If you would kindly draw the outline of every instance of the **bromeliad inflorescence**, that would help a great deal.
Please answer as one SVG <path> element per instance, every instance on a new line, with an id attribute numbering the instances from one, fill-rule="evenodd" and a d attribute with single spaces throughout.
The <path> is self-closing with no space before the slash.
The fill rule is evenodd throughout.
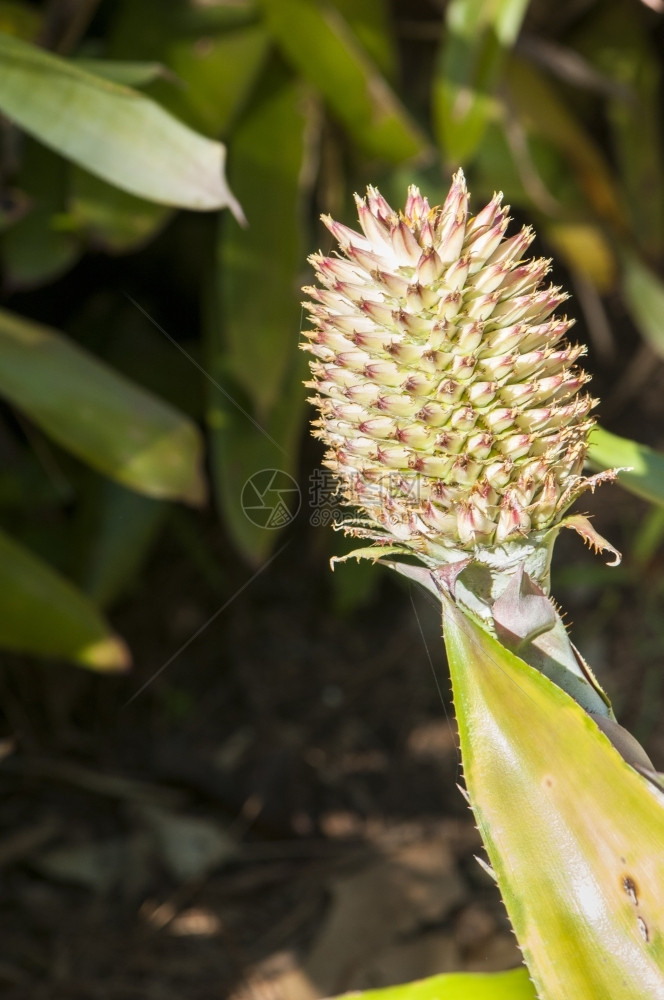
<path id="1" fill-rule="evenodd" d="M 317 409 L 316 433 L 328 446 L 326 462 L 338 477 L 345 496 L 364 516 L 349 525 L 351 531 L 417 554 L 429 567 L 501 554 L 511 563 L 527 558 L 527 550 L 549 548 L 570 503 L 600 478 L 582 476 L 594 400 L 583 389 L 589 378 L 575 363 L 585 349 L 564 339 L 572 321 L 554 313 L 567 297 L 558 287 L 541 285 L 550 265 L 546 259 L 523 260 L 534 234 L 528 227 L 507 239 L 508 209 L 497 194 L 475 217 L 470 217 L 464 173 L 458 171 L 444 205 L 432 207 L 413 185 L 403 212 L 395 212 L 375 188 L 369 187 L 365 198 L 356 197 L 362 235 L 325 216 L 323 220 L 339 244 L 342 255 L 310 257 L 321 287 L 306 287 L 314 329 L 306 331 Z M 546 558 L 538 575 L 543 586 L 549 565 Z M 587 522 L 570 525 L 592 534 Z"/>
<path id="2" fill-rule="evenodd" d="M 404 211 L 396 213 L 374 187 L 357 203 L 362 234 L 324 218 L 342 253 L 311 257 L 320 285 L 306 289 L 314 327 L 306 333 L 317 410 L 316 433 L 328 446 L 326 461 L 359 515 L 343 527 L 375 543 L 352 554 L 380 560 L 427 587 L 440 599 L 467 789 L 492 867 L 541 1000 L 603 996 L 632 1000 L 663 997 L 664 946 L 661 894 L 657 895 L 664 816 L 661 778 L 634 739 L 616 722 L 609 701 L 570 638 L 549 590 L 550 555 L 558 531 L 571 526 L 597 547 L 610 548 L 583 516 L 566 513 L 574 498 L 614 472 L 588 478 L 583 474 L 594 401 L 584 388 L 589 378 L 576 364 L 584 349 L 565 340 L 571 321 L 556 313 L 566 297 L 559 288 L 542 284 L 550 262 L 523 258 L 534 236 L 528 227 L 506 239 L 508 216 L 499 194 L 472 218 L 463 174 L 458 172 L 443 206 L 433 207 L 411 186 Z M 415 554 L 424 566 L 392 557 Z M 636 897 L 637 882 L 649 895 Z"/>

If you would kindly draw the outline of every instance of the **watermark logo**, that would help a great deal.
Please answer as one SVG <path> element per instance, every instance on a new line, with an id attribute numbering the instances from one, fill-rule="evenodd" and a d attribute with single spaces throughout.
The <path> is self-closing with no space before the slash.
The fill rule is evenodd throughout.
<path id="1" fill-rule="evenodd" d="M 340 524 L 344 518 L 345 514 L 339 503 L 339 482 L 332 472 L 326 469 L 315 469 L 310 475 L 308 483 L 308 493 L 310 513 L 310 524 L 314 527 Z"/>
<path id="2" fill-rule="evenodd" d="M 315 469 L 309 476 L 307 484 L 307 502 L 310 524 L 315 527 L 340 525 L 349 515 L 344 503 L 361 508 L 369 502 L 385 509 L 385 523 L 397 523 L 403 520 L 403 506 L 418 507 L 420 503 L 420 477 L 404 477 L 401 472 L 386 473 L 380 480 L 368 483 L 360 476 L 346 476 L 342 491 L 336 476 L 328 469 Z M 302 494 L 297 482 L 288 472 L 276 469 L 265 469 L 255 473 L 245 482 L 241 495 L 241 506 L 246 516 L 253 524 L 266 529 L 280 529 L 291 523 L 299 513 L 302 503 Z"/>
<path id="3" fill-rule="evenodd" d="M 256 526 L 267 529 L 280 529 L 291 523 L 298 514 L 301 504 L 301 493 L 297 482 L 286 471 L 275 469 L 264 469 L 253 474 L 244 484 L 241 495 L 241 506 L 247 518 Z"/>

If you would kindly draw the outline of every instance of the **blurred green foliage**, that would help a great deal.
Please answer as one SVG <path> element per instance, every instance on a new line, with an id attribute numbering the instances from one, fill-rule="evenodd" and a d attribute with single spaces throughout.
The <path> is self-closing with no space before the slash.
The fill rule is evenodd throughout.
<path id="1" fill-rule="evenodd" d="M 664 357 L 664 154 L 662 140 L 662 27 L 656 12 L 633 0 L 552 6 L 536 0 L 453 0 L 441 5 L 382 0 L 214 0 L 202 4 L 189 0 L 101 0 L 83 5 L 0 2 L 0 113 L 1 147 L 0 258 L 5 309 L 0 315 L 0 444 L 6 457 L 0 473 L 0 511 L 5 529 L 0 645 L 108 669 L 125 667 L 128 655 L 101 612 L 123 593 L 153 547 L 175 501 L 198 506 L 211 491 L 225 530 L 239 556 L 256 565 L 266 558 L 279 536 L 248 521 L 240 501 L 243 484 L 255 471 L 276 467 L 296 477 L 306 416 L 303 359 L 298 349 L 301 285 L 308 280 L 305 257 L 327 239 L 316 219 L 319 210 L 352 222 L 351 193 L 373 182 L 399 204 L 409 182 L 419 182 L 432 200 L 445 194 L 452 169 L 464 166 L 476 206 L 500 188 L 520 216 L 534 223 L 546 248 L 569 271 L 591 336 L 600 338 L 617 303 L 656 354 Z M 169 319 L 151 287 L 133 301 L 68 282 L 64 333 L 35 323 L 27 291 L 52 287 L 85 261 L 137 252 L 157 270 L 168 252 L 200 299 L 194 327 Z M 624 485 L 658 503 L 664 500 L 660 455 L 605 435 L 592 446 L 594 466 L 632 465 Z M 214 212 L 206 229 L 189 225 L 183 211 Z M 227 146 L 230 190 L 223 178 Z M 52 524 L 36 524 L 45 510 Z"/>

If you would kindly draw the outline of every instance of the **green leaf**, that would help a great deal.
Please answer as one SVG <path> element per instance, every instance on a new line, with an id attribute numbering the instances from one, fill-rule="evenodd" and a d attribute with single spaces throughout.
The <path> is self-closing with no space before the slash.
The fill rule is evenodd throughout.
<path id="1" fill-rule="evenodd" d="M 2 234 L 1 253 L 5 286 L 10 289 L 20 289 L 32 287 L 54 279 L 71 267 L 80 255 L 81 249 L 74 234 L 60 229 L 56 223 L 64 208 L 67 188 L 67 164 L 49 149 L 28 138 L 23 145 L 23 153 L 17 180 L 27 204 L 27 211 Z"/>
<path id="2" fill-rule="evenodd" d="M 108 607 L 129 587 L 140 570 L 163 524 L 169 509 L 167 505 L 150 499 L 128 490 L 109 480 L 99 480 L 93 492 L 94 509 L 88 513 L 88 537 L 84 546 L 84 566 L 79 578 L 84 591 L 101 607 Z"/>
<path id="3" fill-rule="evenodd" d="M 262 26 L 252 26 L 229 33 L 201 39 L 200 47 L 176 38 L 169 48 L 169 65 L 185 85 L 180 91 L 173 90 L 170 106 L 186 111 L 186 104 L 192 109 L 202 129 L 214 136 L 227 131 L 252 90 L 268 52 L 269 38 Z"/>
<path id="4" fill-rule="evenodd" d="M 237 547 L 253 562 L 260 562 L 274 545 L 277 532 L 251 522 L 241 501 L 245 481 L 262 470 L 274 469 L 295 477 L 297 449 L 306 398 L 301 382 L 307 372 L 304 356 L 298 348 L 301 313 L 299 289 L 302 283 L 301 263 L 303 258 L 301 177 L 309 173 L 306 168 L 311 121 L 317 107 L 305 85 L 293 77 L 289 69 L 275 59 L 269 66 L 246 112 L 234 132 L 233 178 L 241 199 L 245 199 L 249 225 L 242 230 L 228 218 L 221 220 L 213 307 L 208 319 L 207 359 L 210 373 L 237 405 L 211 384 L 209 421 L 216 496 Z"/>
<path id="5" fill-rule="evenodd" d="M 24 653 L 64 659 L 98 671 L 118 671 L 126 669 L 130 662 L 129 652 L 123 641 L 110 630 L 108 625 L 91 602 L 71 584 L 45 563 L 0 532 L 0 590 L 2 597 L 0 604 L 0 646 Z"/>
<path id="6" fill-rule="evenodd" d="M 630 562 L 636 568 L 637 572 L 643 572 L 654 559 L 658 557 L 660 549 L 664 542 L 664 510 L 661 506 L 650 509 L 639 525 L 633 536 L 630 548 Z M 657 711 L 659 706 L 653 706 Z"/>
<path id="7" fill-rule="evenodd" d="M 137 197 L 110 184 L 72 164 L 70 168 L 70 178 L 68 211 L 63 220 L 63 224 L 85 237 L 92 245 L 114 253 L 128 252 L 139 248 L 156 234 L 167 222 L 172 212 L 168 207 Z"/>
<path id="8" fill-rule="evenodd" d="M 642 335 L 660 357 L 664 357 L 664 284 L 647 266 L 642 263 L 634 253 L 625 250 L 622 255 L 623 271 L 623 294 L 633 319 Z"/>
<path id="9" fill-rule="evenodd" d="M 256 0 L 241 0 L 237 3 L 218 2 L 193 4 L 190 0 L 172 0 L 167 4 L 154 0 L 119 0 L 113 6 L 108 42 L 110 55 L 114 58 L 127 59 L 153 59 L 164 63 L 172 68 L 170 59 L 163 59 L 165 39 L 174 42 L 178 40 L 197 49 L 201 41 L 208 40 L 223 33 L 232 33 L 255 25 L 260 20 Z"/>
<path id="10" fill-rule="evenodd" d="M 86 72 L 72 63 L 9 36 L 0 34 L 0 110 L 22 128 L 56 151 L 118 187 L 155 202 L 200 210 L 210 210 L 229 206 L 240 215 L 240 210 L 224 180 L 225 147 L 192 131 L 149 99 L 132 90 Z"/>
<path id="11" fill-rule="evenodd" d="M 484 973 L 456 973 L 439 975 L 406 984 L 385 988 L 345 994 L 358 1000 L 536 1000 L 536 994 L 525 967 L 504 972 Z"/>
<path id="12" fill-rule="evenodd" d="M 592 431 L 588 453 L 588 461 L 592 468 L 599 471 L 615 468 L 620 468 L 626 470 L 619 473 L 618 482 L 626 489 L 649 502 L 664 505 L 664 456 L 645 445 L 612 434 L 599 427 L 595 427 Z"/>
<path id="13" fill-rule="evenodd" d="M 434 82 L 434 111 L 440 143 L 445 161 L 457 165 L 467 162 L 477 150 L 489 123 L 496 113 L 493 92 L 504 63 L 505 52 L 512 47 L 518 36 L 529 0 L 451 0 L 446 9 L 446 33 L 439 59 L 439 66 Z"/>
<path id="14" fill-rule="evenodd" d="M 197 427 L 172 407 L 118 374 L 57 332 L 0 310 L 0 395 L 21 410 L 62 446 L 99 471 L 134 490 L 155 498 L 179 499 L 194 504 L 202 503 L 205 495 L 205 485 L 201 469 L 202 443 Z"/>
<path id="15" fill-rule="evenodd" d="M 392 163 L 397 163 L 426 152 L 426 139 L 350 29 L 338 9 L 322 0 L 261 0 L 268 28 L 290 62 L 322 95 L 336 116 L 345 126 L 361 148 Z"/>
<path id="16" fill-rule="evenodd" d="M 157 81 L 150 92 L 161 104 L 190 125 L 214 137 L 225 132 L 246 102 L 265 60 L 269 45 L 267 33 L 248 6 L 194 5 L 173 0 L 166 5 L 160 0 L 129 0 L 116 5 L 109 39 L 111 55 L 127 59 L 144 59 L 146 55 L 166 65 L 179 84 L 174 86 L 166 81 Z"/>
<path id="17" fill-rule="evenodd" d="M 397 76 L 398 66 L 398 59 L 391 21 L 391 11 L 386 0 L 364 0 L 359 4 L 354 0 L 331 0 L 332 4 L 337 8 L 362 47 L 369 55 L 386 78 L 393 82 Z"/>
<path id="18" fill-rule="evenodd" d="M 609 997 L 613 1000 L 658 1000 L 664 991 L 664 795 L 626 763 L 589 715 L 548 679 L 507 650 L 446 600 L 443 618 L 467 791 L 505 904 L 540 1000 Z"/>
<path id="19" fill-rule="evenodd" d="M 305 517 L 306 501 L 298 492 L 297 475 L 298 445 L 304 421 L 304 395 L 301 384 L 306 374 L 306 364 L 303 354 L 284 387 L 282 398 L 258 428 L 246 415 L 249 403 L 233 382 L 222 377 L 216 381 L 245 409 L 244 414 L 218 390 L 211 386 L 209 407 L 210 453 L 216 502 L 233 543 L 246 560 L 253 565 L 260 565 L 275 546 L 279 537 L 279 527 L 286 528 L 294 516 Z M 292 491 L 287 498 L 288 508 L 281 524 L 275 519 L 268 525 L 258 523 L 253 512 L 247 510 L 246 499 L 249 479 L 258 475 L 258 481 L 265 480 L 267 472 L 277 472 L 279 481 Z M 278 499 L 272 490 L 265 503 L 276 515 Z"/>
<path id="20" fill-rule="evenodd" d="M 264 77 L 258 92 L 234 133 L 233 181 L 243 201 L 249 225 L 243 230 L 229 219 L 222 220 L 217 263 L 222 326 L 224 372 L 239 382 L 252 401 L 260 422 L 278 400 L 285 377 L 297 357 L 301 312 L 299 289 L 303 252 L 300 217 L 301 202 L 300 177 L 307 149 L 307 132 L 313 108 L 305 87 L 285 70 L 273 65 Z M 212 362 L 219 369 L 217 356 Z"/>
<path id="21" fill-rule="evenodd" d="M 120 60 L 85 58 L 76 58 L 74 65 L 85 72 L 128 87 L 139 87 L 147 85 L 157 79 L 172 77 L 174 76 L 163 64 L 156 62 L 133 60 Z"/>

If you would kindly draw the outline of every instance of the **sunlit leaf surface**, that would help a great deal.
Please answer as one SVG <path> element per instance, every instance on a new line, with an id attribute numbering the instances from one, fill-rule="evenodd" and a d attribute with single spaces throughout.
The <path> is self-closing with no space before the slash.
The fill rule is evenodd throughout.
<path id="1" fill-rule="evenodd" d="M 352 997 L 358 1000 L 536 1000 L 536 995 L 525 968 L 510 971 L 484 974 L 469 973 L 447 974 L 436 976 L 402 985 L 347 994 L 348 1000 Z"/>
<path id="2" fill-rule="evenodd" d="M 541 1000 L 605 996 L 615 1000 L 659 1000 L 664 994 L 664 852 L 664 796 L 624 761 L 591 719 L 568 695 L 501 645 L 446 600 L 444 607 L 444 633 L 451 673 L 466 784 L 479 827 L 509 915 Z"/>
<path id="3" fill-rule="evenodd" d="M 225 147 L 193 132 L 151 100 L 128 88 L 89 73 L 70 62 L 9 36 L 0 34 L 0 109 L 9 119 L 58 152 L 113 184 L 136 195 L 164 204 L 206 211 L 229 206 L 239 209 L 224 180 Z"/>

